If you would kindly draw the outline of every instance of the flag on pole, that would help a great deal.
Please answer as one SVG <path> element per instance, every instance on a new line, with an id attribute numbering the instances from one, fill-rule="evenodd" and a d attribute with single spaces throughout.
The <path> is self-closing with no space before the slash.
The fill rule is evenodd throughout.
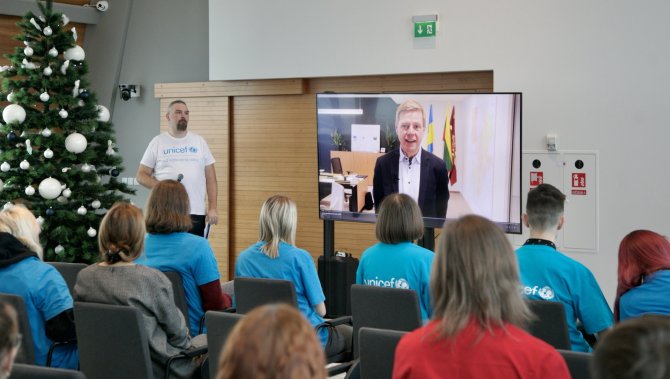
<path id="1" fill-rule="evenodd" d="M 427 150 L 427 151 L 433 153 L 434 131 L 433 115 L 432 108 L 432 104 L 431 104 L 429 113 L 428 126 L 428 133 L 426 138 Z"/>
<path id="2" fill-rule="evenodd" d="M 457 175 L 455 161 L 456 153 L 455 121 L 455 108 L 453 105 L 450 117 L 446 118 L 442 138 L 444 142 L 443 161 L 444 159 L 448 171 L 451 185 L 455 184 L 457 180 Z"/>

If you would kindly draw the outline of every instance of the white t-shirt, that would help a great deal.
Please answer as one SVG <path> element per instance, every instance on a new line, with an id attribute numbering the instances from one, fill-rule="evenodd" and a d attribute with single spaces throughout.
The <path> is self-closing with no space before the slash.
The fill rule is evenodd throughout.
<path id="1" fill-rule="evenodd" d="M 420 183 L 421 161 L 421 149 L 419 149 L 418 153 L 410 160 L 400 148 L 399 169 L 399 193 L 403 193 L 408 195 L 418 202 Z"/>
<path id="2" fill-rule="evenodd" d="M 174 138 L 168 132 L 164 132 L 152 139 L 141 160 L 141 164 L 153 169 L 153 175 L 157 180 L 178 179 L 179 174 L 183 175 L 181 182 L 185 187 L 189 196 L 191 214 L 202 215 L 206 214 L 205 198 L 206 190 L 205 167 L 214 163 L 214 159 L 205 140 L 199 135 L 189 132 L 182 138 Z"/>

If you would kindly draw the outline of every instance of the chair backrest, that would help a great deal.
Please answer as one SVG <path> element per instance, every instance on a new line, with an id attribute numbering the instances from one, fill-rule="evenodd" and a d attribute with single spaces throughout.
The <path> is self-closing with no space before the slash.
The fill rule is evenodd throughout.
<path id="1" fill-rule="evenodd" d="M 87 267 L 87 265 L 83 263 L 56 262 L 55 262 L 45 262 L 55 267 L 63 277 L 66 283 L 71 294 L 73 294 L 73 290 L 76 283 L 77 276 L 81 270 Z"/>
<path id="2" fill-rule="evenodd" d="M 592 353 L 580 352 L 558 349 L 559 353 L 561 354 L 567 365 L 572 379 L 591 379 L 590 366 L 592 357 Z"/>
<path id="3" fill-rule="evenodd" d="M 26 307 L 23 298 L 19 296 L 11 294 L 0 293 L 0 301 L 11 304 L 15 309 L 17 313 L 19 326 L 19 331 L 22 335 L 21 347 L 15 359 L 15 362 L 20 363 L 31 364 L 29 365 L 35 364 L 35 356 L 33 339 Z"/>
<path id="4" fill-rule="evenodd" d="M 267 279 L 261 278 L 236 277 L 234 281 L 234 288 L 237 313 L 244 314 L 261 305 L 273 303 L 287 303 L 297 307 L 297 298 L 294 284 L 290 281 L 286 280 Z"/>
<path id="5" fill-rule="evenodd" d="M 341 159 L 338 157 L 331 158 L 332 173 L 339 174 L 343 174 L 343 170 L 341 162 Z"/>
<path id="6" fill-rule="evenodd" d="M 400 340 L 407 332 L 397 331 L 364 327 L 360 329 L 358 339 L 359 339 L 360 353 L 359 357 L 360 365 L 360 377 L 364 379 L 369 378 L 391 378 L 393 369 L 395 350 Z"/>
<path id="7" fill-rule="evenodd" d="M 538 300 L 529 300 L 528 302 L 531 310 L 537 318 L 529 324 L 529 333 L 534 336 L 548 343 L 557 349 L 571 350 L 571 346 L 566 316 L 565 308 L 563 304 L 559 302 Z"/>
<path id="8" fill-rule="evenodd" d="M 210 378 L 214 378 L 217 376 L 219 359 L 225 345 L 227 339 L 237 322 L 241 320 L 244 315 L 235 313 L 220 312 L 214 311 L 207 311 L 205 314 L 205 323 L 207 327 L 207 340 L 209 355 L 209 368 Z"/>
<path id="9" fill-rule="evenodd" d="M 358 333 L 361 327 L 368 327 L 400 331 L 411 331 L 421 326 L 422 322 L 418 296 L 415 291 L 406 289 L 388 288 L 356 284 L 351 286 L 351 303 L 352 309 L 354 356 L 358 358 Z"/>
<path id="10" fill-rule="evenodd" d="M 86 376 L 80 371 L 45 367 L 25 364 L 14 364 L 10 377 L 12 379 L 86 379 Z"/>
<path id="11" fill-rule="evenodd" d="M 173 290 L 175 304 L 182 313 L 186 321 L 186 325 L 190 327 L 188 305 L 186 298 L 185 292 L 181 275 L 177 272 L 173 271 L 164 271 L 163 274 L 171 281 Z"/>
<path id="12" fill-rule="evenodd" d="M 80 364 L 81 371 L 89 378 L 127 379 L 132 378 L 153 378 L 152 366 L 147 337 L 140 311 L 130 306 L 114 305 L 80 302 L 75 302 L 74 309 L 79 350 Z"/>

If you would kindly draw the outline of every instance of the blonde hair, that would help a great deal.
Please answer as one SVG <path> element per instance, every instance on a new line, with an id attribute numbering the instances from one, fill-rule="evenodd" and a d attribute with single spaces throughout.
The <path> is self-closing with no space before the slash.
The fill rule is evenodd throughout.
<path id="1" fill-rule="evenodd" d="M 395 193 L 385 197 L 382 201 L 377 219 L 376 230 L 376 238 L 381 242 L 389 244 L 396 244 L 402 242 L 406 242 L 415 240 L 423 236 L 424 229 L 424 225 L 420 208 L 414 199 L 405 194 Z"/>
<path id="2" fill-rule="evenodd" d="M 33 252 L 36 253 L 41 261 L 43 258 L 43 249 L 39 239 L 40 227 L 33 213 L 24 206 L 19 204 L 15 204 L 0 212 L 0 231 L 8 233 L 12 235 L 16 238 Z"/>
<path id="3" fill-rule="evenodd" d="M 192 226 L 192 222 L 190 216 L 190 205 L 187 191 L 181 183 L 175 180 L 164 180 L 158 182 L 153 188 L 147 201 L 146 208 L 146 220 L 145 218 L 147 232 L 159 234 L 167 234 L 175 232 L 185 232 L 190 230 Z"/>
<path id="4" fill-rule="evenodd" d="M 417 101 L 412 99 L 406 100 L 397 107 L 396 112 L 395 125 L 397 129 L 398 125 L 399 119 L 402 113 L 412 111 L 420 111 L 422 116 L 423 124 L 424 129 L 426 125 L 426 118 L 424 109 Z"/>
<path id="5" fill-rule="evenodd" d="M 472 320 L 483 330 L 490 330 L 495 326 L 504 327 L 506 322 L 523 328 L 532 315 L 521 294 L 518 268 L 516 256 L 507 238 L 499 227 L 484 217 L 473 215 L 468 215 L 446 225 L 440 237 L 431 272 L 430 288 L 433 298 L 433 318 L 439 321 L 438 334 L 444 337 L 454 336 Z"/>
<path id="6" fill-rule="evenodd" d="M 260 212 L 259 223 L 260 240 L 266 243 L 261 248 L 263 252 L 271 258 L 276 258 L 279 254 L 279 243 L 282 241 L 291 245 L 295 245 L 295 240 L 297 224 L 297 208 L 295 202 L 283 195 L 274 195 L 266 200 L 263 205 Z"/>
<path id="7" fill-rule="evenodd" d="M 298 310 L 286 304 L 272 304 L 256 308 L 244 317 L 234 328 L 225 345 L 219 360 L 219 367 L 217 379 L 249 378 L 262 379 L 325 379 L 327 376 L 325 368 L 325 358 L 323 349 L 314 329 Z"/>
<path id="8" fill-rule="evenodd" d="M 119 261 L 131 262 L 138 258 L 144 249 L 145 231 L 145 224 L 140 209 L 131 204 L 123 202 L 120 202 L 113 205 L 104 217 L 100 224 L 98 240 L 101 260 L 109 264 L 113 264 Z"/>

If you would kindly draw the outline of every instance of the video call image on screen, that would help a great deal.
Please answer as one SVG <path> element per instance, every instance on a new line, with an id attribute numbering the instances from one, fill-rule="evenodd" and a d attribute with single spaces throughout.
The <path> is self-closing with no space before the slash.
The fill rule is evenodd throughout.
<path id="1" fill-rule="evenodd" d="M 365 222 L 376 222 L 375 195 L 381 197 L 393 192 L 404 192 L 417 199 L 422 210 L 426 227 L 441 227 L 444 222 L 468 214 L 482 215 L 497 223 L 508 233 L 521 233 L 520 175 L 521 167 L 521 93 L 441 93 L 437 94 L 317 94 L 318 181 L 320 218 L 326 220 L 339 220 Z M 420 149 L 420 173 L 416 170 L 411 174 L 412 163 L 405 158 Z M 399 114 L 400 126 L 396 128 L 396 111 L 400 105 L 411 109 Z M 411 179 L 419 177 L 419 189 Z M 420 116 L 422 107 L 425 121 Z"/>

